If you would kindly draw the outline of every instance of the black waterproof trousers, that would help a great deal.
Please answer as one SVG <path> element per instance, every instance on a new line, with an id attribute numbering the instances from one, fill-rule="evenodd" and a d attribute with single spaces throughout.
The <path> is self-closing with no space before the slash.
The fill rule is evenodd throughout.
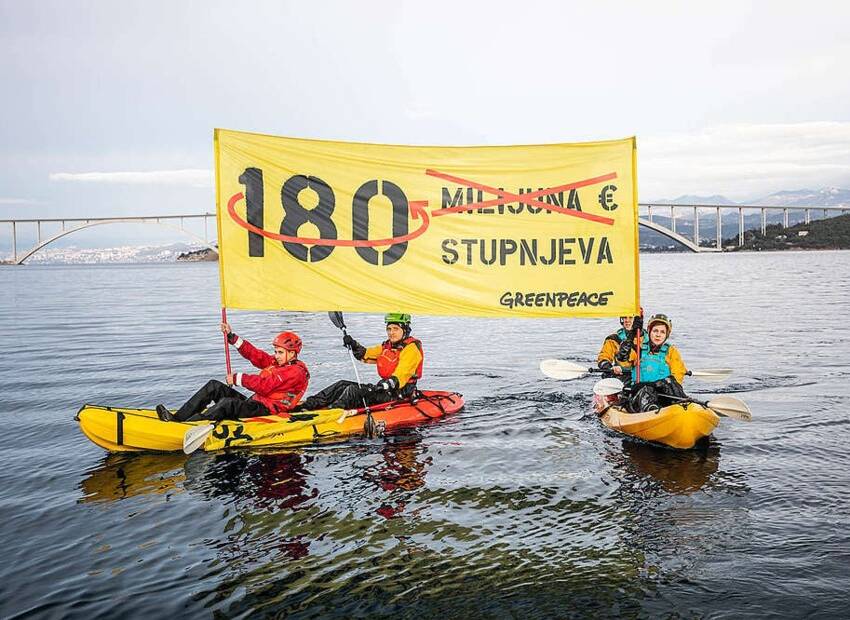
<path id="1" fill-rule="evenodd" d="M 662 380 L 650 383 L 640 383 L 633 386 L 627 404 L 628 410 L 634 413 L 661 409 L 660 408 L 679 401 L 667 398 L 668 395 L 679 398 L 688 398 L 680 384 L 672 376 Z"/>
<path id="2" fill-rule="evenodd" d="M 296 409 L 300 411 L 311 411 L 336 408 L 349 409 L 361 408 L 365 405 L 371 406 L 388 402 L 399 399 L 399 394 L 394 391 L 378 390 L 373 384 L 363 384 L 359 385 L 355 382 L 345 380 L 341 380 L 325 388 L 319 392 L 307 398 Z"/>
<path id="3" fill-rule="evenodd" d="M 270 415 L 268 408 L 259 402 L 252 400 L 233 388 L 217 380 L 210 380 L 183 405 L 175 412 L 174 417 L 178 421 L 214 420 L 218 422 L 225 419 L 238 419 Z"/>

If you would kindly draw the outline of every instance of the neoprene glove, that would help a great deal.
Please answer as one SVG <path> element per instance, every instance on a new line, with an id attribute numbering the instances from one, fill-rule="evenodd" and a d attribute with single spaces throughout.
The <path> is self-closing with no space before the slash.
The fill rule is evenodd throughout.
<path id="1" fill-rule="evenodd" d="M 631 338 L 628 338 L 620 344 L 618 351 L 616 355 L 616 360 L 621 361 L 628 361 L 632 348 L 632 342 Z"/>
<path id="2" fill-rule="evenodd" d="M 391 391 L 395 389 L 398 383 L 394 376 L 388 379 L 384 379 L 380 381 L 376 384 L 376 389 L 382 391 Z"/>
<path id="3" fill-rule="evenodd" d="M 343 341 L 344 346 L 352 350 L 354 357 L 359 360 L 362 360 L 365 355 L 366 351 L 365 347 L 361 345 L 352 337 L 348 334 L 344 334 Z"/>
<path id="4" fill-rule="evenodd" d="M 637 331 L 638 330 L 642 330 L 643 326 L 643 317 L 639 316 L 635 316 L 633 320 L 632 328 L 636 333 Z"/>
<path id="5" fill-rule="evenodd" d="M 602 360 L 598 362 L 598 368 L 605 371 L 611 371 L 612 369 L 612 364 L 610 361 L 606 360 Z"/>

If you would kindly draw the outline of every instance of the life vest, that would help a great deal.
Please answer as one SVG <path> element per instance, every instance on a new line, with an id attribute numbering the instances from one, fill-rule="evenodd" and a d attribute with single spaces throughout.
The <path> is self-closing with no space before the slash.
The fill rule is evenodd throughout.
<path id="1" fill-rule="evenodd" d="M 296 359 L 285 365 L 296 365 L 303 369 L 306 379 L 304 386 L 299 392 L 293 392 L 285 390 L 280 390 L 264 396 L 263 400 L 272 404 L 274 408 L 271 413 L 287 412 L 299 402 L 307 389 L 309 378 L 309 372 L 306 365 L 301 361 Z M 260 370 L 259 374 L 262 378 L 274 375 L 282 367 L 274 364 Z"/>
<path id="2" fill-rule="evenodd" d="M 401 351 L 409 344 L 414 343 L 417 347 L 422 355 L 421 359 L 416 370 L 407 383 L 415 384 L 418 379 L 421 378 L 424 361 L 424 354 L 421 343 L 418 339 L 412 337 L 408 337 L 393 345 L 389 340 L 382 343 L 382 351 L 376 360 L 377 372 L 382 379 L 388 379 L 393 376 L 398 365 Z"/>
<path id="3" fill-rule="evenodd" d="M 641 383 L 658 381 L 671 376 L 671 370 L 666 360 L 667 353 L 670 347 L 668 343 L 663 343 L 656 352 L 651 352 L 648 337 L 644 337 L 641 347 L 640 364 L 640 379 Z M 637 381 L 636 374 L 636 368 L 632 367 L 632 382 Z"/>
<path id="4" fill-rule="evenodd" d="M 611 340 L 619 344 L 626 340 L 628 333 L 623 327 L 616 332 L 606 337 L 606 340 Z"/>

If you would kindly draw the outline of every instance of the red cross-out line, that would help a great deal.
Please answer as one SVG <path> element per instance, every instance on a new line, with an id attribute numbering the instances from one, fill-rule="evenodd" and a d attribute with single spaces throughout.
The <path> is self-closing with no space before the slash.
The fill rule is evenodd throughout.
<path id="1" fill-rule="evenodd" d="M 473 210 L 488 206 L 499 205 L 515 200 L 522 203 L 571 216 L 612 226 L 615 221 L 611 218 L 560 207 L 533 199 L 539 196 L 592 185 L 616 178 L 616 172 L 574 182 L 525 194 L 514 194 L 501 189 L 468 180 L 432 169 L 426 169 L 426 175 L 435 177 L 498 195 L 499 198 L 461 206 L 442 209 L 436 209 L 431 212 L 433 217 Z"/>
<path id="2" fill-rule="evenodd" d="M 428 228 L 430 224 L 430 219 L 426 208 L 428 201 L 421 200 L 417 201 L 409 201 L 410 214 L 413 218 L 422 220 L 422 224 L 418 229 L 401 236 L 375 240 L 352 240 L 340 239 L 306 238 L 284 235 L 267 231 L 250 224 L 236 213 L 235 204 L 244 198 L 244 193 L 238 192 L 230 197 L 227 204 L 227 211 L 233 221 L 243 228 L 267 238 L 287 242 L 319 246 L 370 247 L 387 246 L 412 240 L 422 235 Z"/>

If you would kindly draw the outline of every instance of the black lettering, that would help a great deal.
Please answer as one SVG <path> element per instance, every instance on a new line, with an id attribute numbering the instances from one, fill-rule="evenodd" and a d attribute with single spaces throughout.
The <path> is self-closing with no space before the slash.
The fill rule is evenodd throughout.
<path id="1" fill-rule="evenodd" d="M 555 261 L 557 256 L 556 249 L 556 240 L 551 238 L 550 243 L 550 248 L 551 254 L 548 258 L 540 255 L 539 259 L 542 264 L 549 265 L 553 264 Z"/>
<path id="2" fill-rule="evenodd" d="M 448 187 L 442 187 L 442 201 L 441 208 L 445 209 L 463 205 L 463 188 L 457 188 L 453 197 L 451 196 Z"/>
<path id="3" fill-rule="evenodd" d="M 458 252 L 454 249 L 458 242 L 454 239 L 444 239 L 442 243 L 443 254 L 441 259 L 447 264 L 452 265 L 456 263 L 458 259 Z"/>
<path id="4" fill-rule="evenodd" d="M 319 230 L 320 239 L 337 239 L 337 233 L 335 225 L 331 219 L 335 206 L 335 197 L 331 188 L 321 178 L 296 175 L 286 181 L 281 190 L 281 202 L 285 215 L 280 226 L 280 235 L 297 237 L 300 226 L 308 222 L 314 224 Z M 293 242 L 283 242 L 284 248 L 293 256 L 299 260 L 307 262 L 318 262 L 328 257 L 335 246 L 315 245 L 308 248 L 305 244 Z M 304 189 L 309 189 L 317 193 L 319 199 L 316 207 L 308 210 L 299 203 L 299 195 Z"/>
<path id="5" fill-rule="evenodd" d="M 474 239 L 461 239 L 461 243 L 467 247 L 467 260 L 466 265 L 472 265 L 472 246 L 478 242 Z"/>
<path id="6" fill-rule="evenodd" d="M 602 237 L 600 241 L 600 246 L 598 251 L 597 260 L 597 264 L 601 264 L 602 262 L 606 262 L 612 265 L 613 261 L 611 250 L 608 242 L 607 237 Z"/>
<path id="7" fill-rule="evenodd" d="M 576 189 L 571 189 L 569 194 L 567 208 L 569 209 L 573 209 L 578 211 L 582 211 L 578 193 Z"/>
<path id="8" fill-rule="evenodd" d="M 247 223 L 258 228 L 262 229 L 264 225 L 264 200 L 263 171 L 254 167 L 246 169 L 238 179 L 240 183 L 245 186 L 245 195 L 247 219 Z M 248 256 L 253 257 L 264 257 L 264 236 L 249 230 L 248 237 Z"/>
<path id="9" fill-rule="evenodd" d="M 535 207 L 529 204 L 526 204 L 526 207 L 529 213 L 535 214 L 539 213 L 542 209 L 542 207 Z M 524 193 L 532 193 L 532 188 L 527 188 Z M 519 188 L 519 194 L 523 194 L 523 188 Z M 539 188 L 542 189 L 544 188 Z"/>
<path id="10" fill-rule="evenodd" d="M 490 239 L 490 247 L 492 255 L 489 259 L 486 254 L 486 243 L 484 239 L 480 239 L 479 242 L 479 254 L 481 263 L 485 265 L 490 265 L 494 263 L 497 257 L 497 239 Z"/>
<path id="11" fill-rule="evenodd" d="M 369 201 L 378 194 L 378 180 L 373 179 L 364 183 L 356 192 L 353 199 L 352 215 L 353 239 L 358 240 L 369 240 Z M 381 181 L 381 194 L 387 197 L 392 205 L 392 231 L 393 237 L 400 237 L 408 234 L 408 201 L 406 196 L 399 186 L 389 181 Z M 370 247 L 356 247 L 357 252 L 363 260 L 374 265 L 391 265 L 400 259 L 407 250 L 408 241 L 393 244 L 382 252 Z"/>
<path id="12" fill-rule="evenodd" d="M 560 207 L 563 207 L 563 190 L 557 194 L 546 194 L 545 199 L 548 204 Z"/>
<path id="13" fill-rule="evenodd" d="M 509 292 L 505 292 L 500 298 L 500 304 L 509 308 L 513 309 L 513 295 Z"/>
<path id="14" fill-rule="evenodd" d="M 582 255 L 583 260 L 585 264 L 590 264 L 591 253 L 593 246 L 594 242 L 594 238 L 592 237 L 585 242 L 585 238 L 578 238 L 579 247 Z"/>
<path id="15" fill-rule="evenodd" d="M 532 265 L 537 265 L 537 240 L 533 239 L 529 242 L 525 239 L 520 239 L 520 264 L 525 265 L 527 260 Z"/>
<path id="16" fill-rule="evenodd" d="M 570 244 L 574 244 L 576 240 L 575 238 L 562 238 L 558 240 L 558 254 L 559 264 L 564 265 L 575 265 L 575 259 L 568 258 L 566 257 L 572 253 L 572 248 L 567 246 Z"/>
<path id="17" fill-rule="evenodd" d="M 508 256 L 516 252 L 517 246 L 516 242 L 511 239 L 500 239 L 500 265 L 505 266 L 507 257 Z"/>

